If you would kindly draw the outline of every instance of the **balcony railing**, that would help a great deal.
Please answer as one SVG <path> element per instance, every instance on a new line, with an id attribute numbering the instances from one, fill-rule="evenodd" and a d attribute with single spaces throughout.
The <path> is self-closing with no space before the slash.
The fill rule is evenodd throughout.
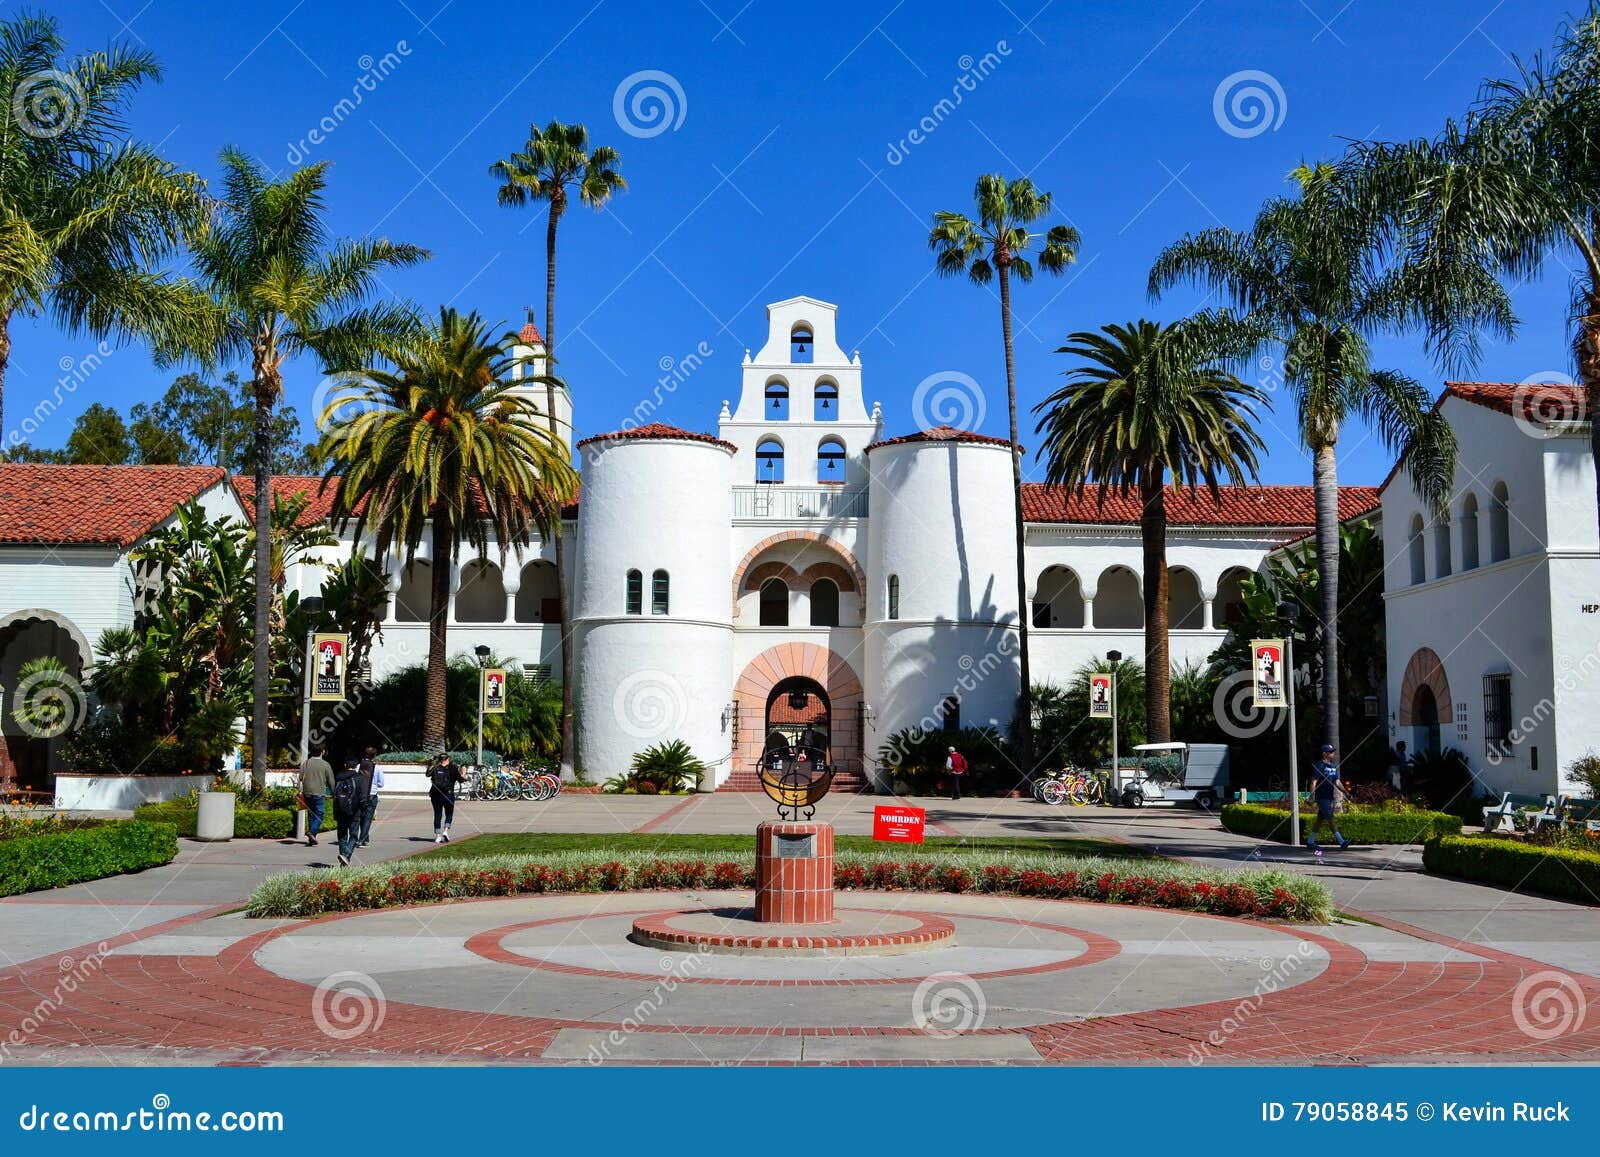
<path id="1" fill-rule="evenodd" d="M 847 490 L 843 487 L 815 486 L 791 486 L 783 484 L 734 486 L 733 513 L 736 518 L 815 519 L 862 518 L 868 514 L 868 492 L 864 489 Z"/>

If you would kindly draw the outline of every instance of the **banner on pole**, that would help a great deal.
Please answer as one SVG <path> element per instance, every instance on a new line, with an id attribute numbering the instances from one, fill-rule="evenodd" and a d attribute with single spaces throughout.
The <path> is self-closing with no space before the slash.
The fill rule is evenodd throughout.
<path id="1" fill-rule="evenodd" d="M 502 668 L 488 668 L 483 671 L 482 688 L 482 710 L 484 714 L 502 714 L 506 712 L 506 670 Z"/>
<path id="2" fill-rule="evenodd" d="M 1254 692 L 1254 708 L 1287 707 L 1287 697 L 1283 666 L 1284 643 L 1282 639 L 1253 640 L 1251 646 Z"/>
<path id="3" fill-rule="evenodd" d="M 343 701 L 346 696 L 346 684 L 349 636 L 343 633 L 319 633 L 313 635 L 313 654 L 314 666 L 311 698 L 315 701 Z"/>
<path id="4" fill-rule="evenodd" d="M 1112 718 L 1112 692 L 1114 675 L 1108 673 L 1092 673 L 1090 677 L 1090 689 L 1089 718 Z"/>

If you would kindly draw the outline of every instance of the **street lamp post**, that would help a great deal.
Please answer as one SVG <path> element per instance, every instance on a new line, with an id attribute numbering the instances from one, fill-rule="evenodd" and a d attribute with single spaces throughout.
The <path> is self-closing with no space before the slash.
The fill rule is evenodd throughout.
<path id="1" fill-rule="evenodd" d="M 1112 784 L 1115 791 L 1120 795 L 1122 787 L 1119 758 L 1119 721 L 1117 711 L 1117 667 L 1123 656 L 1119 650 L 1109 650 L 1106 657 L 1112 666 L 1111 677 L 1110 700 L 1112 731 Z"/>
<path id="2" fill-rule="evenodd" d="M 475 648 L 480 674 L 478 690 L 477 719 L 476 764 L 480 768 L 483 763 L 484 684 L 483 674 L 492 650 L 487 645 L 479 644 Z"/>
<path id="3" fill-rule="evenodd" d="M 1292 846 L 1298 847 L 1300 843 L 1300 819 L 1297 733 L 1295 713 L 1295 698 L 1296 670 L 1293 657 L 1293 631 L 1299 615 L 1299 606 L 1289 600 L 1278 604 L 1277 613 L 1284 626 L 1284 675 L 1286 690 L 1289 756 L 1289 785 L 1291 824 L 1290 833 Z"/>
<path id="4" fill-rule="evenodd" d="M 308 623 L 305 643 L 300 757 L 302 763 L 309 757 L 310 725 L 313 683 L 315 621 L 323 612 L 324 600 L 318 596 L 311 596 L 301 600 L 300 605 L 307 617 Z"/>

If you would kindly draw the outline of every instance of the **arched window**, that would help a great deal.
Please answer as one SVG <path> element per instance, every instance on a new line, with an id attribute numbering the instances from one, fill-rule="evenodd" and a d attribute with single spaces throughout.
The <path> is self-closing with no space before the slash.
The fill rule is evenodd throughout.
<path id="1" fill-rule="evenodd" d="M 1204 605 L 1198 577 L 1193 571 L 1183 567 L 1171 567 L 1168 576 L 1168 605 L 1169 629 L 1200 630 L 1204 625 Z"/>
<path id="2" fill-rule="evenodd" d="M 1084 608 L 1080 582 L 1076 573 L 1069 568 L 1057 565 L 1047 568 L 1039 578 L 1034 596 L 1032 625 L 1039 629 L 1058 628 L 1081 629 L 1084 625 Z"/>
<path id="3" fill-rule="evenodd" d="M 1423 535 L 1423 521 L 1420 514 L 1414 514 L 1410 524 L 1409 537 L 1409 556 L 1411 576 L 1411 584 L 1416 585 L 1426 582 L 1426 570 L 1425 549 Z"/>
<path id="4" fill-rule="evenodd" d="M 777 578 L 772 578 L 763 583 L 760 590 L 759 607 L 759 626 L 787 626 L 789 621 L 789 591 L 786 583 Z"/>
<path id="5" fill-rule="evenodd" d="M 651 611 L 652 615 L 667 615 L 669 611 L 670 579 L 667 571 L 663 569 L 656 569 L 653 574 L 652 580 Z"/>
<path id="6" fill-rule="evenodd" d="M 1452 573 L 1453 559 L 1451 526 L 1448 512 L 1443 512 L 1436 516 L 1435 529 L 1435 565 L 1437 577 L 1445 577 Z"/>
<path id="7" fill-rule="evenodd" d="M 824 379 L 817 382 L 814 392 L 814 422 L 837 421 L 839 410 L 839 390 L 837 385 L 830 380 Z"/>
<path id="8" fill-rule="evenodd" d="M 791 331 L 791 364 L 812 364 L 814 347 L 813 334 L 810 325 L 802 322 L 795 325 Z"/>
<path id="9" fill-rule="evenodd" d="M 478 559 L 468 563 L 462 570 L 460 586 L 455 597 L 456 619 L 464 623 L 500 623 L 506 621 L 507 599 L 500 567 L 486 560 Z"/>
<path id="10" fill-rule="evenodd" d="M 627 571 L 626 579 L 625 612 L 630 615 L 641 615 L 643 608 L 642 573 L 636 569 Z"/>
<path id="11" fill-rule="evenodd" d="M 767 420 L 782 421 L 787 420 L 789 413 L 789 387 L 780 379 L 773 379 L 765 386 L 765 413 Z"/>
<path id="12" fill-rule="evenodd" d="M 784 479 L 784 447 L 776 438 L 765 438 L 758 443 L 756 454 L 756 482 L 764 484 L 775 484 L 782 483 Z"/>
<path id="13" fill-rule="evenodd" d="M 552 563 L 540 559 L 524 565 L 521 574 L 520 585 L 515 602 L 515 620 L 521 623 L 555 623 L 559 621 L 559 606 L 555 570 Z"/>
<path id="14" fill-rule="evenodd" d="M 1509 515 L 1509 497 L 1506 485 L 1502 482 L 1496 482 L 1493 486 L 1491 494 L 1490 527 L 1490 562 L 1506 561 L 1510 556 Z"/>
<path id="15" fill-rule="evenodd" d="M 842 442 L 834 438 L 826 438 L 819 444 L 817 459 L 817 478 L 819 483 L 843 483 L 845 479 L 846 450 Z"/>
<path id="16" fill-rule="evenodd" d="M 835 627 L 839 626 L 839 586 L 830 579 L 820 579 L 813 584 L 810 591 L 810 622 L 811 626 Z"/>
<path id="17" fill-rule="evenodd" d="M 429 562 L 422 560 L 414 560 L 407 566 L 395 599 L 394 616 L 396 622 L 428 622 L 431 603 L 431 567 Z"/>
<path id="18" fill-rule="evenodd" d="M 1115 565 L 1102 573 L 1098 582 L 1094 602 L 1094 621 L 1097 629 L 1142 629 L 1144 625 L 1143 600 L 1139 577 L 1130 568 Z"/>
<path id="19" fill-rule="evenodd" d="M 900 585 L 898 575 L 890 575 L 887 580 L 886 591 L 887 606 L 886 615 L 887 620 L 898 620 L 900 616 Z"/>
<path id="20" fill-rule="evenodd" d="M 1469 571 L 1478 567 L 1479 557 L 1478 502 L 1475 495 L 1469 492 L 1462 503 L 1461 526 L 1461 539 L 1462 571 Z"/>
<path id="21" fill-rule="evenodd" d="M 1251 574 L 1247 569 L 1236 567 L 1223 572 L 1218 581 L 1213 612 L 1213 627 L 1219 630 L 1243 622 L 1245 610 L 1243 583 Z"/>

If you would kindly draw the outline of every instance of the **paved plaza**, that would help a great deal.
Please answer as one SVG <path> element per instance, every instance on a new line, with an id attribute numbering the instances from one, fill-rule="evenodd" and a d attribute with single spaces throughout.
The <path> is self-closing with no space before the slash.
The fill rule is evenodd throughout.
<path id="1" fill-rule="evenodd" d="M 791 958 L 676 951 L 629 939 L 633 927 L 710 927 L 753 898 L 741 892 L 638 892 L 478 900 L 304 920 L 250 920 L 236 910 L 265 874 L 332 864 L 332 849 L 259 840 L 208 846 L 185 840 L 174 864 L 148 872 L 0 901 L 0 1027 L 16 1028 L 5 1059 L 38 1064 L 264 1064 L 436 1062 L 586 1064 L 1119 1063 L 1600 1061 L 1600 910 L 1423 875 L 1417 849 L 1372 848 L 1324 858 L 1223 833 L 1215 818 L 1185 810 L 1048 809 L 1029 800 L 923 801 L 932 831 L 952 836 L 1077 835 L 1117 840 L 1210 866 L 1279 862 L 1323 879 L 1346 916 L 1330 926 L 1296 926 L 1130 907 L 974 895 L 839 892 L 840 925 L 885 934 L 948 927 L 950 936 L 880 954 Z M 481 831 L 749 833 L 768 813 L 765 798 L 728 794 L 676 798 L 565 795 L 547 804 L 462 804 L 456 840 Z M 387 800 L 374 832 L 373 859 L 398 859 L 434 846 L 422 801 Z M 869 833 L 873 798 L 831 796 L 821 810 L 843 835 Z"/>

